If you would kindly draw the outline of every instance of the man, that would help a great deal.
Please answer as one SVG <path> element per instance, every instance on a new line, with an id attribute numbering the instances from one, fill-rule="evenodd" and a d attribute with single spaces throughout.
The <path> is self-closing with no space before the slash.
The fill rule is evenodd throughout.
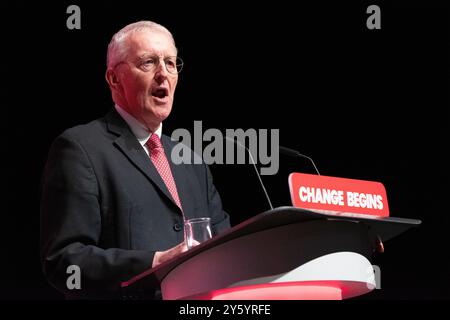
<path id="1" fill-rule="evenodd" d="M 218 233 L 229 227 L 229 217 L 222 209 L 220 197 L 213 184 L 211 175 L 206 165 L 174 165 L 169 157 L 174 144 L 169 137 L 161 134 L 162 122 L 170 115 L 181 64 L 172 35 L 166 28 L 153 22 L 141 21 L 127 26 L 114 35 L 108 47 L 106 79 L 111 90 L 115 107 L 105 117 L 84 125 L 67 130 L 55 140 L 51 148 L 44 173 L 41 206 L 41 260 L 44 272 L 49 282 L 68 297 L 120 298 L 120 283 L 187 250 L 184 240 L 183 219 L 210 216 L 214 232 Z M 70 289 L 67 285 L 67 268 L 72 265 L 79 266 L 81 273 L 81 289 Z M 155 287 L 154 297 L 159 297 Z"/>

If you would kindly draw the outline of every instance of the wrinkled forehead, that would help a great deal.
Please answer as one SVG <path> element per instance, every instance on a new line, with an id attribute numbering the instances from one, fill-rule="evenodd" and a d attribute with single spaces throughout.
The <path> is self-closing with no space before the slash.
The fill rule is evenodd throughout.
<path id="1" fill-rule="evenodd" d="M 160 56 L 173 56 L 177 55 L 177 51 L 172 38 L 169 34 L 163 31 L 145 29 L 133 33 L 128 36 L 125 44 L 128 50 L 128 57 L 133 58 L 139 57 L 145 54 L 152 54 Z"/>

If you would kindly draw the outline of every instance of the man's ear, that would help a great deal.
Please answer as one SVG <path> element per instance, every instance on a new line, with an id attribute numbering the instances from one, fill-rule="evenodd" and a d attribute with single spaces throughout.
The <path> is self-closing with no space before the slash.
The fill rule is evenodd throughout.
<path id="1" fill-rule="evenodd" d="M 107 69 L 105 74 L 105 78 L 109 85 L 111 89 L 118 90 L 121 88 L 121 84 L 118 77 L 117 73 L 113 70 L 111 69 Z"/>

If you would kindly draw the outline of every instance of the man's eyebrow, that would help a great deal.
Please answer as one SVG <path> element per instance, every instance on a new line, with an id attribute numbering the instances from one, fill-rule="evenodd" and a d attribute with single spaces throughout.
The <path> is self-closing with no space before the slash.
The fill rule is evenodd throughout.
<path id="1" fill-rule="evenodd" d="M 142 60 L 143 59 L 149 57 L 159 57 L 162 55 L 159 55 L 153 52 L 147 52 L 145 53 L 144 53 L 138 56 L 138 59 Z M 165 54 L 161 56 L 166 57 L 176 56 L 176 54 L 174 55 L 169 54 Z"/>
<path id="2" fill-rule="evenodd" d="M 147 52 L 137 57 L 140 59 L 142 59 L 148 57 L 156 56 L 155 54 L 150 52 Z"/>

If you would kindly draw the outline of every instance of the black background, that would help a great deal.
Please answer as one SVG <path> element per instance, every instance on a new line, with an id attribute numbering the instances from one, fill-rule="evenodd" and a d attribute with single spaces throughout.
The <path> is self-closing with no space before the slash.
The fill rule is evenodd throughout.
<path id="1" fill-rule="evenodd" d="M 0 299 L 61 299 L 61 295 L 48 285 L 41 272 L 38 258 L 39 220 L 39 181 L 51 141 L 65 129 L 102 116 L 113 106 L 104 76 L 107 45 L 112 35 L 126 24 L 140 20 L 154 20 L 172 31 L 185 66 L 180 76 L 172 115 L 164 122 L 164 133 L 169 134 L 176 128 L 192 129 L 194 120 L 203 120 L 203 128 L 255 128 L 280 129 L 280 144 L 297 150 L 312 157 L 323 175 L 379 181 L 385 185 L 388 194 L 391 216 L 423 220 L 423 225 L 386 243 L 386 252 L 374 260 L 381 268 L 381 289 L 358 299 L 446 299 L 450 297 L 448 196 L 449 190 L 448 148 L 449 126 L 449 8 L 439 4 L 402 2 L 357 2 L 337 1 L 293 4 L 279 1 L 249 3 L 225 1 L 202 3 L 197 1 L 171 2 L 52 1 L 33 3 L 16 1 L 2 8 L 2 21 L 7 23 L 3 33 L 2 69 L 4 77 L 2 95 L 2 150 L 4 195 L 1 223 L 1 274 Z M 212 168 L 217 187 L 234 225 L 266 209 L 266 203 L 251 166 L 214 166 Z M 275 205 L 289 205 L 287 174 L 293 171 L 312 173 L 311 165 L 305 160 L 280 157 L 281 167 L 278 176 L 263 177 Z M 382 30 L 368 30 L 366 7 L 377 3 L 381 8 Z M 68 30 L 66 9 L 71 3 L 81 6 L 81 30 Z"/>

